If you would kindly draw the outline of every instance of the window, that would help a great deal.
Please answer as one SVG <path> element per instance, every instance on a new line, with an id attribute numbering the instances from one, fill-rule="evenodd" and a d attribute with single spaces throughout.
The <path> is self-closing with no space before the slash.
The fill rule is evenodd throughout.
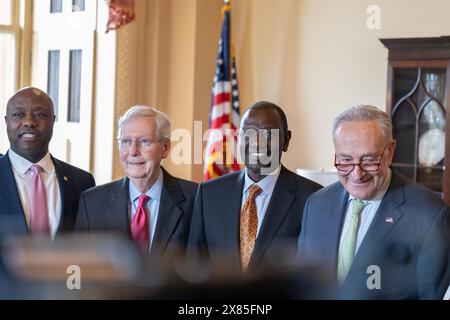
<path id="1" fill-rule="evenodd" d="M 0 9 L 1 7 L 0 14 L 0 25 L 11 25 L 12 19 L 12 11 L 13 13 L 12 6 L 12 0 L 0 0 Z"/>
<path id="2" fill-rule="evenodd" d="M 51 0 L 50 7 L 50 12 L 53 13 L 61 13 L 62 11 L 62 0 Z"/>
<path id="3" fill-rule="evenodd" d="M 85 0 L 72 0 L 72 10 L 73 12 L 80 11 L 84 11 L 85 9 Z"/>
<path id="4" fill-rule="evenodd" d="M 95 32 L 97 24 L 97 1 L 63 0 L 61 12 L 56 14 L 50 12 L 51 0 L 35 0 L 33 4 L 33 34 L 38 43 L 33 49 L 32 79 L 31 83 L 35 86 L 46 90 L 53 101 L 57 118 L 54 128 L 54 133 L 50 146 L 51 153 L 56 157 L 86 170 L 90 170 L 91 160 L 91 134 L 92 130 L 91 121 L 93 113 L 94 48 L 95 44 Z M 105 1 L 100 2 L 105 6 Z"/>
<path id="5" fill-rule="evenodd" d="M 47 87 L 47 91 L 53 102 L 54 110 L 56 117 L 58 117 L 59 101 L 59 89 L 60 67 L 60 50 L 50 50 L 48 53 L 48 72 Z"/>
<path id="6" fill-rule="evenodd" d="M 82 50 L 70 50 L 70 70 L 69 95 L 69 101 L 68 122 L 80 122 L 80 105 L 81 83 L 81 72 Z"/>
<path id="7" fill-rule="evenodd" d="M 20 31 L 19 20 L 19 1 L 7 0 L 0 0 L 0 113 L 2 118 L 5 113 L 7 101 L 14 91 L 18 88 L 19 82 Z M 4 152 L 8 145 L 8 141 L 5 134 L 1 134 L 0 135 L 0 153 L 4 153 Z M 6 131 L 4 121 L 0 121 L 0 131 L 3 133 Z"/>
<path id="8" fill-rule="evenodd" d="M 6 104 L 8 97 L 14 92 L 15 86 L 16 75 L 15 68 L 15 38 L 13 33 L 1 32 L 0 35 L 0 70 L 3 70 L 0 74 L 0 103 L 2 106 Z"/>

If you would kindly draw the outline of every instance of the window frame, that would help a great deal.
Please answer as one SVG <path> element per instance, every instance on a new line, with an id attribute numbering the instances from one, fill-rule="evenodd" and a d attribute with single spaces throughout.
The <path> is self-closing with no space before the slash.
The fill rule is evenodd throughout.
<path id="1" fill-rule="evenodd" d="M 31 85 L 31 72 L 32 68 L 31 63 L 31 53 L 33 42 L 32 36 L 33 12 L 33 0 L 11 0 L 11 15 L 9 24 L 0 24 L 0 34 L 12 36 L 14 40 L 14 48 L 12 48 L 13 52 L 14 62 L 13 70 L 14 74 L 14 80 L 12 83 L 12 92 L 7 92 L 7 95 L 11 94 L 20 88 Z M 0 139 L 0 152 L 4 153 L 9 145 L 9 143 L 5 137 L 5 134 Z M 1 118 L 6 114 L 6 100 L 0 107 Z M 6 127 L 3 121 L 0 125 L 0 131 L 5 132 Z"/>
<path id="2" fill-rule="evenodd" d="M 12 4 L 11 11 L 11 25 L 0 24 L 0 34 L 9 34 L 13 36 L 14 40 L 14 46 L 15 44 L 14 53 L 15 58 L 14 60 L 15 66 L 14 89 L 17 90 L 20 84 L 20 55 L 21 41 L 20 18 L 20 2 L 12 0 L 11 3 Z"/>

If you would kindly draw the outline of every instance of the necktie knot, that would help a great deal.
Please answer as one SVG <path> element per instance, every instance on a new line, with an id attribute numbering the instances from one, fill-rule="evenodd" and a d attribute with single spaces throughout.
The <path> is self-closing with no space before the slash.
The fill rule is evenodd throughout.
<path id="1" fill-rule="evenodd" d="M 357 199 L 353 199 L 352 202 L 352 215 L 353 215 L 359 218 L 359 217 L 361 213 L 368 204 L 366 201 L 364 201 Z"/>
<path id="2" fill-rule="evenodd" d="M 132 238 L 137 244 L 140 247 L 142 254 L 147 254 L 149 245 L 149 219 L 146 208 L 145 209 L 146 204 L 150 199 L 150 197 L 144 194 L 141 194 L 138 199 L 139 199 L 139 203 L 134 216 L 131 222 L 131 234 Z"/>
<path id="3" fill-rule="evenodd" d="M 150 199 L 150 197 L 145 194 L 141 194 L 138 199 L 139 199 L 138 206 L 139 207 L 145 206 Z"/>
<path id="4" fill-rule="evenodd" d="M 248 198 L 252 200 L 254 200 L 262 191 L 262 190 L 257 184 L 253 184 L 249 189 L 249 193 Z"/>
<path id="5" fill-rule="evenodd" d="M 42 167 L 38 164 L 33 164 L 30 168 L 34 174 L 39 174 L 42 169 Z"/>

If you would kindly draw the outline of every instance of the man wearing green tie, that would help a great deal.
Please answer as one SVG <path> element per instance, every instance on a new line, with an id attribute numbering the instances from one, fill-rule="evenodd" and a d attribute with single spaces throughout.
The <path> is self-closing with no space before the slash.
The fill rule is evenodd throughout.
<path id="1" fill-rule="evenodd" d="M 327 270 L 338 286 L 338 298 L 363 299 L 442 299 L 445 289 L 448 285 L 448 278 L 444 276 L 448 271 L 448 257 L 450 250 L 449 209 L 441 199 L 432 192 L 414 183 L 390 168 L 397 143 L 393 138 L 391 119 L 386 113 L 372 106 L 361 105 L 350 108 L 337 117 L 333 125 L 333 137 L 335 149 L 335 166 L 338 171 L 339 182 L 317 192 L 309 198 L 304 211 L 298 251 L 299 261 L 304 264 L 319 264 Z"/>

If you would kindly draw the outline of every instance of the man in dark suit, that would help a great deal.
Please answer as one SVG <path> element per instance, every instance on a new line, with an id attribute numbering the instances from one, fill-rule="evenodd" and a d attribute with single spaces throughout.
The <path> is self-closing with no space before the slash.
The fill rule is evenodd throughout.
<path id="1" fill-rule="evenodd" d="M 11 234 L 24 234 L 28 233 L 49 235 L 53 238 L 58 233 L 64 231 L 72 231 L 74 227 L 79 197 L 82 191 L 95 186 L 94 179 L 91 174 L 54 158 L 49 153 L 48 146 L 52 136 L 55 118 L 52 101 L 47 94 L 36 88 L 27 87 L 20 90 L 13 95 L 8 102 L 5 119 L 10 146 L 10 150 L 0 158 L 0 239 Z"/>
<path id="2" fill-rule="evenodd" d="M 392 138 L 392 126 L 390 118 L 387 114 L 372 106 L 356 106 L 347 110 L 336 118 L 333 128 L 333 134 L 335 150 L 335 163 L 340 181 L 319 191 L 310 197 L 305 206 L 301 232 L 298 245 L 299 261 L 304 264 L 319 264 L 336 280 L 339 293 L 337 297 L 356 299 L 441 299 L 448 284 L 444 276 L 448 269 L 448 257 L 450 250 L 449 209 L 438 196 L 425 188 L 414 183 L 390 168 L 397 142 Z"/>
<path id="3" fill-rule="evenodd" d="M 246 169 L 236 173 L 232 173 L 200 185 L 195 204 L 188 248 L 190 259 L 205 259 L 216 267 L 226 267 L 231 272 L 239 274 L 261 270 L 265 267 L 271 267 L 281 262 L 285 263 L 296 254 L 290 250 L 295 245 L 299 233 L 303 205 L 310 194 L 318 190 L 321 186 L 290 171 L 281 165 L 281 155 L 288 150 L 291 133 L 288 129 L 286 117 L 282 109 L 273 103 L 262 101 L 251 105 L 242 118 L 240 129 L 240 147 L 245 163 Z"/>
<path id="4" fill-rule="evenodd" d="M 174 177 L 161 167 L 161 161 L 169 155 L 170 147 L 170 122 L 166 114 L 154 108 L 146 106 L 135 106 L 127 111 L 119 121 L 118 137 L 120 162 L 126 175 L 123 179 L 94 188 L 83 193 L 81 197 L 77 220 L 76 229 L 80 231 L 118 231 L 128 236 L 136 242 L 144 254 L 148 253 L 153 257 L 162 257 L 175 258 L 184 253 L 189 230 L 193 205 L 198 184 Z"/>

